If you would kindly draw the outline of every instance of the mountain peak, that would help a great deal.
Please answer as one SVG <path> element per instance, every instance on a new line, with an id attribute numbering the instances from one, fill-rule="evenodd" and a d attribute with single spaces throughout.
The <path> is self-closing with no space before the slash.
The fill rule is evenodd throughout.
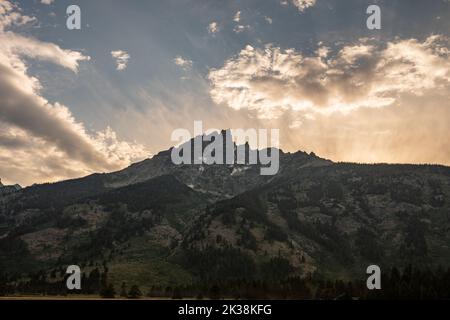
<path id="1" fill-rule="evenodd" d="M 12 185 L 4 185 L 2 182 L 1 177 L 0 179 L 0 184 L 1 194 L 8 194 L 19 190 L 23 188 L 18 184 Z"/>

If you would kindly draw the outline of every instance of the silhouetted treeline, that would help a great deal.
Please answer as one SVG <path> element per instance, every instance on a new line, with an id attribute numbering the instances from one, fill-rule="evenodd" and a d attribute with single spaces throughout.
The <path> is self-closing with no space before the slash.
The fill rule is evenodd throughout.
<path id="1" fill-rule="evenodd" d="M 394 267 L 387 273 L 382 275 L 381 282 L 382 290 L 367 290 L 365 279 L 357 281 L 347 281 L 327 279 L 316 273 L 305 278 L 289 277 L 281 280 L 279 275 L 287 270 L 279 270 L 289 266 L 283 265 L 283 261 L 275 259 L 265 272 L 267 277 L 263 280 L 249 280 L 236 278 L 225 281 L 201 281 L 189 286 L 164 287 L 156 284 L 147 292 L 142 292 L 138 285 L 134 284 L 128 288 L 126 282 L 122 283 L 119 291 L 108 280 L 108 270 L 106 266 L 92 269 L 87 275 L 83 273 L 82 284 L 82 289 L 77 291 L 69 291 L 66 287 L 67 275 L 55 281 L 52 277 L 61 276 L 62 270 L 53 270 L 51 274 L 39 273 L 29 275 L 29 280 L 19 279 L 4 274 L 0 275 L 0 295 L 30 294 L 43 295 L 65 295 L 69 293 L 94 294 L 106 298 L 113 298 L 119 296 L 123 298 L 139 298 L 143 296 L 179 299 L 183 298 L 240 299 L 351 299 L 450 299 L 450 269 L 421 270 L 409 266 L 401 271 Z M 277 272 L 279 276 L 274 276 Z"/>

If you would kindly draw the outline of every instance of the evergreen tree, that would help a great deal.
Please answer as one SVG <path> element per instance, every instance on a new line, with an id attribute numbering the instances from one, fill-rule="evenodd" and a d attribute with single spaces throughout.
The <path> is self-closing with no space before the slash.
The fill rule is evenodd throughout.
<path id="1" fill-rule="evenodd" d="M 122 282 L 120 294 L 121 297 L 127 298 L 128 296 L 126 288 L 126 283 L 124 282 Z"/>
<path id="2" fill-rule="evenodd" d="M 138 286 L 137 285 L 133 285 L 130 290 L 128 294 L 128 297 L 132 299 L 137 299 L 141 297 L 142 295 L 142 294 Z"/>
<path id="3" fill-rule="evenodd" d="M 100 294 L 102 298 L 114 298 L 116 293 L 113 285 L 112 284 L 108 284 L 105 286 L 101 288 Z"/>

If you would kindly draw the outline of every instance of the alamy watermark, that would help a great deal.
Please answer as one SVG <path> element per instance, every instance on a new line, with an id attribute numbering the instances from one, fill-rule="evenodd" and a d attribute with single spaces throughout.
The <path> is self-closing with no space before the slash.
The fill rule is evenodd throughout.
<path id="1" fill-rule="evenodd" d="M 230 165 L 237 164 L 261 165 L 260 172 L 261 175 L 274 175 L 278 173 L 279 167 L 279 129 L 270 129 L 270 144 L 268 143 L 269 137 L 269 129 L 232 129 L 228 131 L 220 131 L 216 129 L 209 129 L 204 132 L 202 121 L 194 121 L 194 129 L 193 136 L 188 129 L 182 128 L 175 129 L 172 133 L 171 140 L 179 143 L 179 146 L 173 148 L 171 152 L 171 159 L 174 164 L 226 164 Z"/>
<path id="2" fill-rule="evenodd" d="M 377 265 L 371 265 L 367 267 L 366 272 L 366 273 L 371 275 L 367 278 L 367 279 L 366 283 L 367 287 L 370 291 L 375 289 L 380 290 L 381 288 L 381 270 L 379 266 Z"/>
<path id="3" fill-rule="evenodd" d="M 366 13 L 370 15 L 367 19 L 366 21 L 366 25 L 369 30 L 373 30 L 375 29 L 380 30 L 381 28 L 381 10 L 379 6 L 377 5 L 371 5 L 367 8 Z"/>
<path id="4" fill-rule="evenodd" d="M 71 275 L 66 279 L 66 285 L 69 290 L 81 290 L 81 270 L 79 266 L 77 265 L 71 265 L 67 267 L 66 273 Z"/>
<path id="5" fill-rule="evenodd" d="M 77 5 L 71 5 L 67 7 L 66 12 L 67 16 L 66 25 L 67 29 L 72 30 L 80 30 L 81 28 L 81 10 L 79 6 Z"/>

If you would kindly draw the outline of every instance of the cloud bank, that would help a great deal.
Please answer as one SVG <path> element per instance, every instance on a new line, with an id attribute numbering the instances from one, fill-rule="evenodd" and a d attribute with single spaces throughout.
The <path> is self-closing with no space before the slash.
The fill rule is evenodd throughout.
<path id="1" fill-rule="evenodd" d="M 359 43 L 343 46 L 331 57 L 327 47 L 322 46 L 318 48 L 315 55 L 307 56 L 293 49 L 282 50 L 281 48 L 268 45 L 263 48 L 255 48 L 248 45 L 236 56 L 226 61 L 222 68 L 210 70 L 209 77 L 212 87 L 210 93 L 214 101 L 219 104 L 223 103 L 236 110 L 245 108 L 256 112 L 260 118 L 275 118 L 288 110 L 327 114 L 338 111 L 346 112 L 363 107 L 383 107 L 393 104 L 401 93 L 409 93 L 422 96 L 426 90 L 448 87 L 450 82 L 450 57 L 447 38 L 435 35 L 421 42 L 415 39 L 399 40 L 383 44 L 363 38 Z"/>
<path id="2" fill-rule="evenodd" d="M 267 126 L 281 128 L 282 147 L 291 151 L 303 149 L 334 160 L 364 162 L 438 163 L 450 165 L 450 140 L 448 136 L 448 125 L 450 121 L 450 43 L 448 38 L 437 34 L 424 39 L 398 39 L 382 43 L 372 39 L 361 39 L 355 43 L 338 46 L 319 44 L 315 53 L 307 55 L 293 49 L 284 49 L 271 45 L 258 48 L 247 46 L 236 55 L 230 58 L 219 68 L 211 69 L 209 75 L 211 97 L 218 105 L 247 113 Z"/>
<path id="3" fill-rule="evenodd" d="M 139 158 L 145 157 L 146 149 L 137 144 L 120 141 L 110 127 L 103 131 L 91 133 L 87 131 L 82 123 L 76 121 L 69 108 L 57 102 L 51 103 L 40 94 L 42 86 L 38 78 L 29 74 L 29 61 L 37 60 L 50 62 L 77 74 L 80 63 L 87 61 L 91 58 L 80 52 L 64 49 L 54 44 L 23 36 L 8 30 L 11 25 L 20 25 L 35 19 L 21 14 L 20 9 L 9 1 L 5 1 L 0 4 L 0 69 L 0 147 L 0 175 L 5 181 L 27 184 L 34 182 L 50 181 L 83 175 L 96 171 L 109 171 L 118 169 Z M 27 175 L 22 172 L 25 168 Z"/>

